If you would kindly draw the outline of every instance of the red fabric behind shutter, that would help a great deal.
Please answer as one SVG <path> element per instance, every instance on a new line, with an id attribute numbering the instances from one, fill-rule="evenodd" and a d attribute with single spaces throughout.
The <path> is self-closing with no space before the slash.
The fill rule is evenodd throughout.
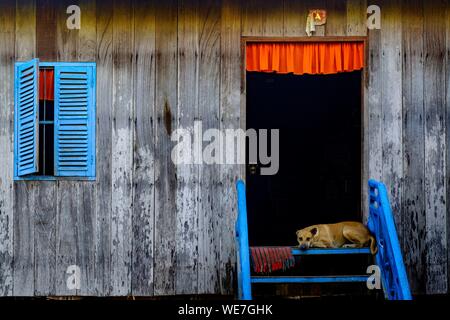
<path id="1" fill-rule="evenodd" d="M 39 71 L 39 99 L 42 100 L 54 100 L 54 70 L 50 69 L 44 69 Z"/>

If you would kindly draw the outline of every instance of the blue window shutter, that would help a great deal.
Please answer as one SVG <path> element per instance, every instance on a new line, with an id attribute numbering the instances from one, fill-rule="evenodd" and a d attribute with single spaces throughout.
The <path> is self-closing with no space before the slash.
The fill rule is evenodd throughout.
<path id="1" fill-rule="evenodd" d="M 59 65 L 55 67 L 55 176 L 70 177 L 95 177 L 95 67 L 89 66 L 81 66 Z"/>
<path id="2" fill-rule="evenodd" d="M 15 146 L 14 150 L 15 160 L 15 176 L 22 176 L 38 172 L 38 148 L 39 136 L 38 132 L 39 126 L 39 109 L 38 105 L 39 97 L 39 86 L 38 82 L 39 78 L 39 59 L 34 59 L 27 62 L 20 62 L 15 64 L 15 113 L 14 117 L 15 121 Z"/>

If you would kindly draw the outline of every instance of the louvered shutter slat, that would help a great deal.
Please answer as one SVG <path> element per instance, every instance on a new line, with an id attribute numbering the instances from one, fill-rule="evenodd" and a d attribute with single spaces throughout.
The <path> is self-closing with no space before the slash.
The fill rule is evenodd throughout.
<path id="1" fill-rule="evenodd" d="M 15 175 L 22 176 L 32 174 L 38 172 L 38 143 L 39 139 L 38 128 L 39 124 L 38 91 L 39 87 L 38 81 L 39 63 L 38 59 L 34 59 L 24 63 L 16 63 L 15 100 Z"/>
<path id="2" fill-rule="evenodd" d="M 94 175 L 95 129 L 95 119 L 93 115 L 94 109 L 94 90 L 93 71 L 92 67 L 78 66 L 57 66 L 55 69 L 56 78 L 55 89 L 55 171 L 57 176 L 89 177 Z"/>

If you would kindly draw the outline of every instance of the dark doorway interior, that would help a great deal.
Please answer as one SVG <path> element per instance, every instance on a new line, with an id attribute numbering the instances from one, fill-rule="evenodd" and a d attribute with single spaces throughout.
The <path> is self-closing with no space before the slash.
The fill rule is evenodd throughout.
<path id="1" fill-rule="evenodd" d="M 250 245 L 296 245 L 295 231 L 308 225 L 361 219 L 361 71 L 331 75 L 283 75 L 251 72 L 247 72 L 247 128 L 263 129 L 280 128 L 280 168 L 276 176 L 263 176 L 251 173 L 248 165 L 246 173 Z"/>

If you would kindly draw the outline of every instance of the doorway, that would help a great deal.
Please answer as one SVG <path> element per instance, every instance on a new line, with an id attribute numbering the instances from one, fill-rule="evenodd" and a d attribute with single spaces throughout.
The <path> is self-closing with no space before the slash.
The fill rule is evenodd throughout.
<path id="1" fill-rule="evenodd" d="M 250 166 L 246 166 L 247 197 L 249 240 L 251 246 L 280 245 L 296 245 L 295 231 L 312 224 L 333 223 L 348 220 L 361 221 L 361 164 L 362 144 L 361 140 L 362 120 L 361 94 L 362 70 L 326 75 L 302 75 L 250 72 L 246 72 L 246 128 L 263 129 L 279 129 L 280 143 L 280 162 L 278 174 L 271 176 L 262 176 Z"/>

